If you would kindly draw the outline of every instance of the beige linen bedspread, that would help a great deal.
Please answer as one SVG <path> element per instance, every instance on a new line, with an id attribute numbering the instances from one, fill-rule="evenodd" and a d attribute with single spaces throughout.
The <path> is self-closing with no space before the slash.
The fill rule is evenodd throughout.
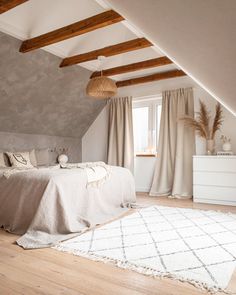
<path id="1" fill-rule="evenodd" d="M 97 187 L 91 186 L 87 186 L 87 176 L 85 170 L 77 168 L 73 169 L 37 169 L 16 173 L 7 178 L 0 174 L 0 224 L 5 230 L 22 236 L 17 240 L 17 244 L 27 249 L 49 247 L 54 245 L 60 241 L 70 238 L 95 225 L 106 222 L 123 213 L 128 208 L 122 208 L 121 204 L 132 203 L 136 201 L 133 176 L 128 169 L 112 166 L 110 169 L 110 176 L 104 183 Z"/>

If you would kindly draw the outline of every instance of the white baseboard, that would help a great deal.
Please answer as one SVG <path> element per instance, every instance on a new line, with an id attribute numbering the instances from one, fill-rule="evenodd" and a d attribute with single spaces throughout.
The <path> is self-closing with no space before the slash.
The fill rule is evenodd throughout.
<path id="1" fill-rule="evenodd" d="M 136 192 L 145 192 L 149 193 L 150 189 L 148 186 L 148 188 L 142 187 L 136 187 Z"/>

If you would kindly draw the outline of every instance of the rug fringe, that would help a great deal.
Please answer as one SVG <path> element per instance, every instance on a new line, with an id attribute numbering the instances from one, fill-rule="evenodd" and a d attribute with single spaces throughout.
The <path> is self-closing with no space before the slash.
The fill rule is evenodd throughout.
<path id="1" fill-rule="evenodd" d="M 51 248 L 77 256 L 80 256 L 94 261 L 108 263 L 116 266 L 117 267 L 124 269 L 128 269 L 145 275 L 162 279 L 167 278 L 179 281 L 184 283 L 188 283 L 199 289 L 203 290 L 201 291 L 206 291 L 211 294 L 214 294 L 218 292 L 221 292 L 228 295 L 232 295 L 236 294 L 235 292 L 231 292 L 221 288 L 214 286 L 210 287 L 205 283 L 204 283 L 194 280 L 187 279 L 183 277 L 175 275 L 171 273 L 167 272 L 160 272 L 151 268 L 145 266 L 141 266 L 130 263 L 126 261 L 120 261 L 120 260 L 97 255 L 93 253 L 84 252 L 80 250 L 68 250 L 67 248 L 60 244 L 59 244 Z"/>
<path id="2" fill-rule="evenodd" d="M 122 203 L 121 206 L 123 208 L 138 209 L 147 208 L 151 206 L 149 205 L 144 205 L 139 203 L 135 203 L 125 202 L 127 203 Z"/>

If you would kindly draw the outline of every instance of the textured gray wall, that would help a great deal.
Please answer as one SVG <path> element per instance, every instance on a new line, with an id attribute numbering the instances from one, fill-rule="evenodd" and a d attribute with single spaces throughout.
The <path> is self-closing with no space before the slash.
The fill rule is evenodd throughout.
<path id="1" fill-rule="evenodd" d="M 0 32 L 0 131 L 31 134 L 42 134 L 49 135 L 81 138 L 99 113 L 105 104 L 103 101 L 92 100 L 86 96 L 85 91 L 86 85 L 89 79 L 90 72 L 76 65 L 71 67 L 60 69 L 59 66 L 61 59 L 42 50 L 38 50 L 25 54 L 19 53 L 20 41 L 3 33 Z"/>
<path id="2" fill-rule="evenodd" d="M 68 148 L 68 154 L 70 162 L 80 162 L 82 157 L 81 154 L 81 140 L 76 138 L 66 137 L 61 137 L 42 135 L 22 134 L 18 133 L 14 133 L 0 132 L 0 151 L 28 151 L 35 148 L 38 149 L 45 148 L 49 148 L 51 151 L 55 148 L 59 149 L 64 148 Z M 57 153 L 50 151 L 51 162 L 55 162 L 58 155 Z"/>

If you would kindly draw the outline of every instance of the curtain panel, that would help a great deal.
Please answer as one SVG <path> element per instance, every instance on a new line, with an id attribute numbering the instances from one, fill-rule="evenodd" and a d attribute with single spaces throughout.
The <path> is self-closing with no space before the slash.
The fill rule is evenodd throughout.
<path id="1" fill-rule="evenodd" d="M 134 157 L 133 129 L 132 110 L 132 97 L 122 97 L 120 98 L 114 98 L 109 101 L 109 116 L 108 139 L 108 164 L 128 168 L 133 173 Z"/>
<path id="2" fill-rule="evenodd" d="M 162 108 L 157 161 L 150 193 L 151 196 L 168 196 L 178 198 L 191 198 L 192 196 L 193 184 L 192 157 L 195 153 L 195 134 L 192 128 L 186 127 L 183 121 L 179 120 L 181 117 L 188 116 L 194 117 L 194 105 L 193 92 L 192 88 L 187 88 L 168 91 L 164 91 L 162 94 Z"/>

